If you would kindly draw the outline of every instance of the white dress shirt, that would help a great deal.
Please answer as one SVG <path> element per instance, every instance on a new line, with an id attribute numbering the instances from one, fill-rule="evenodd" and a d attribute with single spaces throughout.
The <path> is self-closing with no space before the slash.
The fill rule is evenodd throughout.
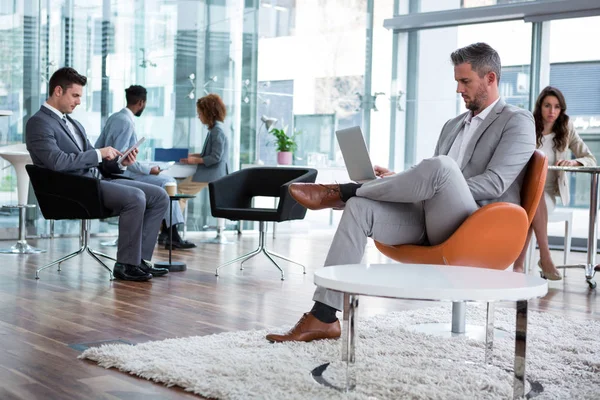
<path id="1" fill-rule="evenodd" d="M 65 122 L 75 141 L 78 147 L 83 151 L 85 147 L 84 138 L 73 125 L 70 120 L 66 116 L 66 114 L 61 113 L 61 112 L 46 102 L 42 105 L 50 110 L 58 116 L 61 120 Z M 98 163 L 102 163 L 102 156 L 100 150 L 95 149 L 98 159 Z"/>
<path id="2" fill-rule="evenodd" d="M 485 119 L 499 100 L 499 98 L 479 113 L 477 116 L 473 117 L 473 111 L 470 112 L 466 119 L 462 130 L 457 135 L 453 144 L 448 153 L 448 156 L 454 159 L 459 166 L 461 166 L 464 158 L 466 149 L 474 133 L 480 125 Z"/>
<path id="3" fill-rule="evenodd" d="M 132 123 L 135 124 L 135 116 L 131 110 L 127 107 L 123 107 L 125 108 L 122 110 L 126 110 L 126 112 L 130 118 Z"/>

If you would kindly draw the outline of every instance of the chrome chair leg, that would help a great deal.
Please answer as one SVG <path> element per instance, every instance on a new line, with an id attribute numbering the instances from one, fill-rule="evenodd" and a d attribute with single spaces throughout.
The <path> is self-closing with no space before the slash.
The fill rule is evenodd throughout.
<path id="1" fill-rule="evenodd" d="M 56 260 L 48 264 L 47 264 L 36 270 L 35 279 L 39 279 L 39 273 L 43 270 L 48 268 L 54 265 L 58 264 L 58 271 L 61 271 L 60 265 L 61 263 L 70 259 L 84 252 L 85 251 L 85 247 L 81 247 L 80 249 L 63 257 Z"/>
<path id="2" fill-rule="evenodd" d="M 95 252 L 88 247 L 86 250 L 87 250 L 88 254 L 104 267 L 109 272 L 109 276 L 110 276 L 109 280 L 114 280 L 113 271 L 97 256 L 101 256 L 114 260 L 114 259 L 103 254 Z"/>
<path id="3" fill-rule="evenodd" d="M 259 254 L 262 250 L 260 246 L 259 248 L 258 248 L 251 252 L 246 254 L 246 256 L 242 259 L 240 265 L 240 270 L 243 270 L 243 264 L 248 260 L 254 257 Z"/>
<path id="4" fill-rule="evenodd" d="M 279 254 L 265 249 L 266 252 L 272 256 L 276 257 L 291 263 L 301 266 L 303 269 L 303 274 L 306 274 L 306 269 L 304 265 L 295 261 L 292 260 Z"/>
<path id="5" fill-rule="evenodd" d="M 90 252 L 97 256 L 100 256 L 111 260 L 116 262 L 117 260 L 113 257 L 103 253 L 87 247 L 88 252 Z"/>
<path id="6" fill-rule="evenodd" d="M 284 277 L 284 272 L 282 269 L 266 250 L 266 249 L 263 248 L 263 251 L 262 251 L 265 255 L 276 267 L 280 272 L 282 282 L 285 278 Z"/>
<path id="7" fill-rule="evenodd" d="M 36 274 L 35 279 L 39 279 L 39 273 L 43 270 L 52 266 L 58 264 L 58 271 L 61 272 L 61 263 L 78 255 L 86 252 L 106 269 L 109 271 L 110 277 L 110 281 L 114 279 L 112 271 L 99 257 L 103 257 L 115 261 L 116 259 L 108 255 L 89 248 L 89 244 L 90 232 L 89 233 L 90 224 L 90 220 L 81 220 L 80 245 L 80 249 L 50 263 L 36 270 Z"/>
<path id="8" fill-rule="evenodd" d="M 261 253 L 259 249 L 246 254 L 236 258 L 218 266 L 215 271 L 215 276 L 219 276 L 218 273 L 219 269 L 223 267 L 227 266 L 240 261 L 244 262 L 246 260 L 253 257 L 259 253 Z"/>
<path id="9" fill-rule="evenodd" d="M 262 252 L 276 267 L 280 272 L 281 276 L 281 280 L 284 280 L 284 272 L 277 262 L 272 258 L 275 257 L 298 265 L 303 268 L 303 273 L 306 274 L 305 266 L 286 257 L 270 251 L 266 247 L 266 222 L 259 221 L 259 243 L 257 248 L 251 252 L 223 264 L 217 267 L 215 272 L 215 276 L 219 276 L 218 273 L 219 269 L 228 265 L 241 261 L 240 270 L 243 270 L 243 263 Z"/>

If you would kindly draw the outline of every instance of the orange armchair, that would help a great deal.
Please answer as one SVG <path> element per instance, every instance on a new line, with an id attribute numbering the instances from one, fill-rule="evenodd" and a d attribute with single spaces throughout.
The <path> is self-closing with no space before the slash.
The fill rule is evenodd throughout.
<path id="1" fill-rule="evenodd" d="M 482 207 L 469 216 L 450 238 L 438 245 L 432 246 L 402 245 L 391 246 L 375 241 L 376 247 L 385 255 L 396 261 L 407 263 L 449 265 L 458 265 L 503 270 L 507 268 L 517 259 L 523 248 L 534 216 L 543 193 L 547 170 L 547 158 L 541 151 L 536 150 L 529 161 L 521 192 L 521 207 L 511 203 L 501 202 L 490 204 Z"/>

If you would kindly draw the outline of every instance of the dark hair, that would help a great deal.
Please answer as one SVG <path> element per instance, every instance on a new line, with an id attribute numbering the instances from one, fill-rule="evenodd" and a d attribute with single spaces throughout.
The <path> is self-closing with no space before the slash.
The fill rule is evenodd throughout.
<path id="1" fill-rule="evenodd" d="M 79 74 L 75 69 L 68 67 L 63 67 L 54 72 L 52 76 L 49 81 L 49 90 L 48 95 L 52 96 L 56 87 L 59 86 L 65 91 L 69 88 L 74 84 L 85 86 L 87 82 L 87 78 L 84 76 Z"/>
<path id="2" fill-rule="evenodd" d="M 554 123 L 553 127 L 553 131 L 555 134 L 553 141 L 553 149 L 556 150 L 563 151 L 566 149 L 569 132 L 568 126 L 569 122 L 569 117 L 566 113 L 567 107 L 565 98 L 560 90 L 551 86 L 546 86 L 540 93 L 536 101 L 533 114 L 535 122 L 537 148 L 541 146 L 542 139 L 543 135 L 544 123 L 542 115 L 542 104 L 545 98 L 549 96 L 553 96 L 557 98 L 562 112 L 560 114 Z"/>
<path id="3" fill-rule="evenodd" d="M 217 120 L 223 122 L 226 116 L 227 111 L 224 103 L 218 94 L 211 93 L 199 99 L 198 99 L 196 104 L 198 113 L 203 115 L 205 117 L 207 124 L 209 128 L 213 128 Z"/>
<path id="4" fill-rule="evenodd" d="M 125 89 L 127 105 L 132 105 L 136 104 L 140 101 L 146 101 L 147 97 L 147 90 L 143 86 L 137 85 L 131 85 L 129 88 Z"/>
<path id="5" fill-rule="evenodd" d="M 469 63 L 473 71 L 477 72 L 480 78 L 483 78 L 488 72 L 495 72 L 497 79 L 497 83 L 499 83 L 501 75 L 501 63 L 499 55 L 492 47 L 487 44 L 482 42 L 478 42 L 456 50 L 450 56 L 453 64 L 455 67 L 464 63 Z"/>

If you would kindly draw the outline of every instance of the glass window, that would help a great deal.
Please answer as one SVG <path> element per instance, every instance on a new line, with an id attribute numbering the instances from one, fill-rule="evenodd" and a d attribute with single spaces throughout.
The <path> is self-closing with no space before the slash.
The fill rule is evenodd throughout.
<path id="1" fill-rule="evenodd" d="M 563 92 L 567 105 L 567 112 L 575 128 L 597 159 L 600 157 L 600 48 L 581 38 L 600 37 L 600 17 L 587 17 L 583 18 L 557 20 L 549 22 L 548 26 L 550 30 L 548 47 L 549 51 L 549 84 L 558 88 Z M 590 187 L 589 176 L 584 174 L 570 174 L 569 178 L 570 188 L 570 202 L 567 206 L 574 209 L 573 236 L 587 238 L 588 232 L 588 214 L 590 194 Z M 562 236 L 564 232 L 561 224 L 549 224 L 549 234 L 556 236 Z M 558 206 L 563 205 L 558 200 Z"/>
<path id="2" fill-rule="evenodd" d="M 230 171 L 239 168 L 240 143 L 255 135 L 241 128 L 243 115 L 256 114 L 256 103 L 250 102 L 241 106 L 242 77 L 256 72 L 257 31 L 255 22 L 259 8 L 251 5 L 247 8 L 243 0 L 227 0 L 200 2 L 175 2 L 168 0 L 129 0 L 117 2 L 106 0 L 77 0 L 71 1 L 18 0 L 0 2 L 0 109 L 13 110 L 13 116 L 0 118 L 0 145 L 23 141 L 24 125 L 29 117 L 38 111 L 47 96 L 48 81 L 53 72 L 64 66 L 72 66 L 88 78 L 81 104 L 72 115 L 82 123 L 91 142 L 95 143 L 107 118 L 125 106 L 125 88 L 133 84 L 144 85 L 148 91 L 147 108 L 142 117 L 136 119 L 136 134 L 147 138 L 137 159 L 151 160 L 154 147 L 187 147 L 193 152 L 200 152 L 208 130 L 197 119 L 195 103 L 198 98 L 210 92 L 218 93 L 223 98 L 228 110 L 226 124 L 230 130 Z M 207 193 L 201 193 L 189 206 L 189 216 L 196 228 L 214 224 L 205 197 Z M 5 203 L 16 203 L 16 187 L 11 167 L 0 170 L 0 195 Z M 293 33 L 295 17 L 279 20 L 278 35 Z M 60 222 L 55 225 L 56 233 L 77 233 L 78 223 Z M 116 228 L 100 224 L 92 227 L 93 232 L 112 231 Z M 44 234 L 46 224 L 38 211 L 38 233 Z M 270 2 L 278 8 L 293 6 L 294 1 Z M 6 223 L 0 218 L 0 226 L 16 226 L 16 216 Z M 29 202 L 36 202 L 31 195 Z"/>
<path id="3" fill-rule="evenodd" d="M 414 54 L 408 55 L 406 63 L 416 60 L 415 72 L 407 76 L 408 86 L 413 88 L 412 92 L 407 92 L 406 111 L 407 124 L 396 132 L 397 139 L 414 140 L 413 162 L 405 161 L 400 154 L 396 154 L 396 165 L 408 167 L 421 160 L 432 156 L 441 130 L 446 121 L 466 111 L 463 100 L 456 92 L 456 84 L 449 54 L 458 48 L 480 41 L 488 43 L 500 54 L 502 68 L 499 88 L 500 94 L 508 103 L 524 108 L 529 108 L 529 66 L 531 55 L 531 41 L 521 38 L 531 38 L 531 24 L 518 21 L 497 23 L 479 24 L 438 29 L 424 30 L 418 32 L 418 47 L 413 50 Z M 407 52 L 405 42 L 400 41 L 401 51 Z"/>

